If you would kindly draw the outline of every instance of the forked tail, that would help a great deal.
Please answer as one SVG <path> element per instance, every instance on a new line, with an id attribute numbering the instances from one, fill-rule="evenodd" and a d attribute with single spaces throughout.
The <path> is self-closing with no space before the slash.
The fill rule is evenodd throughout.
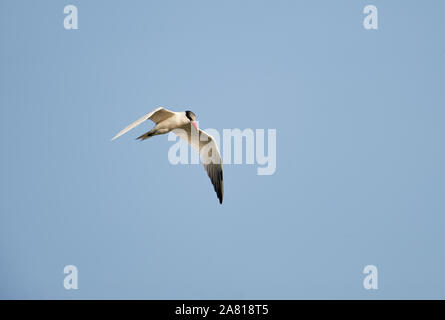
<path id="1" fill-rule="evenodd" d="M 135 139 L 140 140 L 142 141 L 147 139 L 155 135 L 156 135 L 156 131 L 153 129 L 145 133 L 137 138 Z"/>

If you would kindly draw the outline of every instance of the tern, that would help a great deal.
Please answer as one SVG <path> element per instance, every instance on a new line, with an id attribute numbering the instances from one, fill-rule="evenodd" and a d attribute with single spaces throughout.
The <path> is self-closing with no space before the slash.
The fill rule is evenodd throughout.
<path id="1" fill-rule="evenodd" d="M 172 131 L 182 139 L 191 145 L 192 148 L 199 153 L 205 169 L 212 183 L 220 203 L 222 205 L 224 188 L 223 181 L 223 173 L 221 156 L 217 145 L 213 137 L 204 131 L 198 128 L 196 120 L 196 116 L 193 112 L 188 110 L 184 112 L 176 112 L 160 107 L 143 116 L 120 131 L 112 140 L 114 140 L 149 119 L 153 121 L 156 125 L 150 130 L 137 138 L 142 141 L 154 136 L 168 133 Z"/>

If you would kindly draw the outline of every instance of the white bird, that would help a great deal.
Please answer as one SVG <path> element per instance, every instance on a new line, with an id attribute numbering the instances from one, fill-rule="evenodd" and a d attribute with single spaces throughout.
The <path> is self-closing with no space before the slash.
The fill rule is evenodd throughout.
<path id="1" fill-rule="evenodd" d="M 198 128 L 195 115 L 192 111 L 176 112 L 160 107 L 145 115 L 129 125 L 111 139 L 114 140 L 142 123 L 150 118 L 156 125 L 150 130 L 136 139 L 145 140 L 156 135 L 165 134 L 172 131 L 182 139 L 189 143 L 193 149 L 199 153 L 205 169 L 213 185 L 220 203 L 222 204 L 224 187 L 223 182 L 223 173 L 221 156 L 216 143 L 213 137 L 202 130 Z"/>

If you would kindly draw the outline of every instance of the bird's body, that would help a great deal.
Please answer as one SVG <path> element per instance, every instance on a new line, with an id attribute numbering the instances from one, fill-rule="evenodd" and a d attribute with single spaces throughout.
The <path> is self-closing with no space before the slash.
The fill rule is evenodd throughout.
<path id="1" fill-rule="evenodd" d="M 136 139 L 145 140 L 156 135 L 165 134 L 171 131 L 175 132 L 179 137 L 189 143 L 193 149 L 199 153 L 204 166 L 217 194 L 220 204 L 223 200 L 223 184 L 222 161 L 218 148 L 214 139 L 202 130 L 197 127 L 195 114 L 190 111 L 180 112 L 176 112 L 160 107 L 138 119 L 118 133 L 112 140 L 117 138 L 149 119 L 156 123 L 156 126 Z"/>

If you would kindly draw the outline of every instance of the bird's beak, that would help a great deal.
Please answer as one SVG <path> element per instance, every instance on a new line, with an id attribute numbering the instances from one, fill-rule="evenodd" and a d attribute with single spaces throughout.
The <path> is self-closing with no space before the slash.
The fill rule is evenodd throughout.
<path id="1" fill-rule="evenodd" d="M 194 121 L 191 122 L 191 123 L 196 130 L 198 130 L 198 127 L 196 122 Z"/>

